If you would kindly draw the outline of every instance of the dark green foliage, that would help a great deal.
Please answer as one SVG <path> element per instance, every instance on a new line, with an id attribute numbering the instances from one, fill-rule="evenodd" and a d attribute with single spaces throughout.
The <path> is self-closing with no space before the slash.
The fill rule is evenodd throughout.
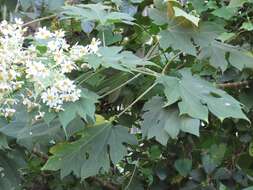
<path id="1" fill-rule="evenodd" d="M 252 127 L 253 111 L 253 53 L 253 0 L 190 0 L 186 1 L 168 0 L 145 1 L 141 0 L 89 0 L 85 1 L 77 0 L 0 0 L 0 18 L 10 20 L 17 16 L 27 21 L 42 18 L 28 26 L 28 34 L 32 34 L 40 24 L 53 30 L 64 29 L 69 43 L 86 45 L 94 38 L 100 38 L 102 43 L 98 55 L 88 55 L 80 63 L 88 63 L 91 67 L 84 71 L 76 71 L 68 75 L 82 90 L 82 96 L 79 101 L 64 105 L 64 111 L 59 113 L 47 112 L 42 120 L 32 122 L 33 112 L 28 112 L 18 104 L 18 110 L 13 119 L 0 118 L 0 190 L 35 190 L 39 187 L 43 190 L 107 190 L 147 190 L 253 190 L 253 132 Z"/>

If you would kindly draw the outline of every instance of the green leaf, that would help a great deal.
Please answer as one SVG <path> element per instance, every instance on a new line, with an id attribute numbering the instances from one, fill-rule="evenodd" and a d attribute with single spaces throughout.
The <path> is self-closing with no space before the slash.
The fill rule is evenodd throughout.
<path id="1" fill-rule="evenodd" d="M 199 13 L 201 13 L 207 10 L 208 10 L 208 6 L 207 6 L 205 1 L 193 0 L 189 0 L 189 2 L 191 2 L 195 10 Z"/>
<path id="2" fill-rule="evenodd" d="M 65 0 L 47 0 L 48 9 L 51 11 L 54 11 L 60 9 L 64 4 Z"/>
<path id="3" fill-rule="evenodd" d="M 252 0 L 231 0 L 229 4 L 229 7 L 239 7 L 243 5 L 244 3 L 249 2 L 253 2 Z"/>
<path id="4" fill-rule="evenodd" d="M 128 72 L 130 72 L 130 71 L 138 66 L 150 65 L 154 65 L 154 64 L 148 61 L 146 61 L 138 57 L 131 52 L 129 51 L 122 51 L 121 53 L 122 47 L 114 46 L 110 46 L 112 47 L 102 47 L 100 48 L 98 54 L 99 52 L 100 56 L 94 55 L 87 56 L 87 62 L 95 69 L 99 67 L 100 66 L 102 66 L 106 68 L 113 68 L 117 70 Z"/>
<path id="5" fill-rule="evenodd" d="M 21 184 L 21 174 L 20 169 L 26 166 L 26 163 L 24 157 L 22 153 L 17 151 L 6 152 L 0 151 L 0 184 L 1 190 L 21 190 L 22 188 L 20 184 Z"/>
<path id="6" fill-rule="evenodd" d="M 210 58 L 209 60 L 211 65 L 217 68 L 221 68 L 223 72 L 227 68 L 228 64 L 229 63 L 238 69 L 241 70 L 244 68 L 253 68 L 253 55 L 249 52 L 243 49 L 238 48 L 234 46 L 222 43 L 215 41 L 214 41 L 208 46 L 203 48 L 199 56 L 200 59 Z M 229 55 L 228 60 L 227 60 L 225 56 L 227 52 Z"/>
<path id="7" fill-rule="evenodd" d="M 211 13 L 214 15 L 225 19 L 228 20 L 232 17 L 237 13 L 237 9 L 232 7 L 222 7 L 220 8 L 215 10 Z"/>
<path id="8" fill-rule="evenodd" d="M 0 133 L 0 150 L 10 149 L 10 147 L 9 147 L 7 138 L 4 134 Z"/>
<path id="9" fill-rule="evenodd" d="M 152 19 L 155 24 L 159 25 L 163 25 L 168 23 L 168 17 L 166 13 L 159 10 L 155 8 L 150 8 L 149 10 L 148 8 L 148 13 L 150 18 Z"/>
<path id="10" fill-rule="evenodd" d="M 235 33 L 231 32 L 225 32 L 221 34 L 217 39 L 221 40 L 222 43 L 223 41 L 223 43 L 228 40 L 229 40 L 236 35 Z"/>
<path id="11" fill-rule="evenodd" d="M 194 27 L 188 28 L 179 25 L 179 24 L 175 23 L 175 26 L 169 26 L 167 30 L 162 30 L 159 34 L 161 37 L 160 44 L 163 49 L 168 49 L 166 48 L 171 47 L 175 50 L 180 50 L 191 55 L 195 55 L 195 57 L 197 53 L 196 46 L 194 45 L 192 39 L 198 45 L 202 47 L 210 46 L 208 45 L 221 34 L 224 30 L 222 25 L 218 23 L 204 22 L 203 22 L 199 24 L 199 28 Z"/>
<path id="12" fill-rule="evenodd" d="M 143 137 L 147 137 L 149 139 L 155 137 L 155 139 L 159 142 L 164 145 L 166 145 L 169 138 L 169 137 L 173 138 L 177 138 L 178 135 L 180 131 L 186 132 L 197 136 L 199 135 L 199 131 L 200 121 L 187 116 L 179 116 L 179 113 L 177 108 L 173 106 L 171 106 L 167 108 L 163 108 L 164 104 L 163 98 L 159 97 L 154 97 L 149 101 L 145 104 L 143 109 L 144 113 L 142 117 L 143 121 L 142 126 L 142 133 Z"/>
<path id="13" fill-rule="evenodd" d="M 217 166 L 215 162 L 210 156 L 211 155 L 205 155 L 203 156 L 202 157 L 202 162 L 204 169 L 207 174 L 209 174 L 213 172 Z"/>
<path id="14" fill-rule="evenodd" d="M 32 6 L 33 2 L 33 0 L 20 0 L 20 3 L 24 11 L 25 11 Z"/>
<path id="15" fill-rule="evenodd" d="M 98 96 L 94 93 L 83 88 L 81 98 L 77 101 L 73 103 L 68 103 L 63 106 L 64 110 L 64 111 L 59 112 L 59 119 L 64 129 L 66 128 L 71 121 L 79 115 L 81 117 L 87 122 L 92 121 L 94 121 L 95 111 L 95 103 L 97 102 Z"/>
<path id="16" fill-rule="evenodd" d="M 58 142 L 64 140 L 65 136 L 63 131 L 61 127 L 61 123 L 57 120 L 55 120 L 51 121 L 50 125 L 47 124 L 43 122 L 39 122 L 32 125 L 29 113 L 27 113 L 25 108 L 21 107 L 16 107 L 17 112 L 14 119 L 12 120 L 7 124 L 2 127 L 0 127 L 0 132 L 1 132 L 5 135 L 16 139 L 17 143 L 29 149 L 33 148 L 35 144 L 39 144 L 41 146 L 46 146 L 50 145 L 50 141 Z M 83 122 L 80 118 L 76 118 L 71 122 L 69 123 L 68 128 L 66 131 L 70 136 L 74 134 L 77 131 L 83 128 L 84 127 L 84 123 Z"/>
<path id="17" fill-rule="evenodd" d="M 226 145 L 224 144 L 218 144 L 220 145 L 213 144 L 208 151 L 210 155 L 214 162 L 218 165 L 220 165 L 224 157 L 226 150 Z"/>
<path id="18" fill-rule="evenodd" d="M 67 6 L 63 7 L 64 11 L 62 11 L 63 15 L 67 15 L 66 16 L 62 18 L 74 18 L 79 19 L 83 21 L 96 21 L 100 23 L 102 25 L 106 25 L 110 24 L 119 23 L 133 24 L 132 21 L 136 19 L 127 14 L 118 12 L 110 12 L 110 7 L 108 6 L 103 5 L 100 3 L 96 3 L 98 4 L 90 4 L 71 6 Z"/>
<path id="19" fill-rule="evenodd" d="M 180 71 L 181 79 L 174 77 L 165 76 L 161 76 L 157 78 L 157 82 L 164 86 L 164 92 L 168 102 L 166 105 L 170 105 L 178 101 L 180 102 L 178 104 L 180 112 L 180 115 L 187 114 L 192 117 L 200 119 L 208 122 L 208 110 L 216 116 L 222 121 L 226 118 L 230 117 L 235 118 L 239 118 L 243 119 L 248 120 L 244 113 L 242 111 L 241 104 L 231 96 L 224 91 L 216 88 L 210 83 L 204 80 L 197 76 L 192 76 L 191 72 L 185 69 Z"/>
<path id="20" fill-rule="evenodd" d="M 62 178 L 68 175 L 72 172 L 77 176 L 82 178 L 86 178 L 90 176 L 93 176 L 101 172 L 109 171 L 110 166 L 110 158 L 114 165 L 118 163 L 126 154 L 127 150 L 123 143 L 135 144 L 137 143 L 135 137 L 129 134 L 127 128 L 120 126 L 113 126 L 110 124 L 103 124 L 95 127 L 87 128 L 83 137 L 76 141 L 69 143 L 68 142 L 57 145 L 51 149 L 52 155 L 44 166 L 42 170 L 61 170 L 61 176 Z"/>
<path id="21" fill-rule="evenodd" d="M 247 30 L 248 31 L 252 31 L 253 29 L 253 23 L 249 21 L 248 22 L 244 22 L 240 28 L 241 29 Z"/>
<path id="22" fill-rule="evenodd" d="M 193 15 L 187 13 L 183 10 L 177 7 L 173 7 L 174 11 L 174 17 L 178 18 L 181 17 L 182 17 L 188 21 L 192 23 L 196 26 L 198 26 L 199 22 L 200 19 L 197 17 Z"/>
<path id="23" fill-rule="evenodd" d="M 178 159 L 177 161 L 176 159 L 174 166 L 176 169 L 180 174 L 181 175 L 185 177 L 189 174 L 192 168 L 192 161 L 188 159 Z"/>

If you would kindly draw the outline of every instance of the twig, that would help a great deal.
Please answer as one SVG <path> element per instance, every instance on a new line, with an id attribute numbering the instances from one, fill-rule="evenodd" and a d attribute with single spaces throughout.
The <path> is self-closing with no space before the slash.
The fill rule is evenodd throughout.
<path id="1" fill-rule="evenodd" d="M 42 159 L 45 161 L 47 161 L 49 157 L 47 156 L 49 155 L 43 154 L 45 153 L 38 151 L 35 147 L 32 151 L 32 155 L 33 154 Z"/>
<path id="2" fill-rule="evenodd" d="M 252 83 L 253 80 L 248 80 L 244 81 L 236 82 L 226 83 L 216 84 L 216 87 L 221 88 L 238 88 L 242 87 L 247 86 L 251 83 Z"/>
<path id="3" fill-rule="evenodd" d="M 25 27 L 31 24 L 45 20 L 47 20 L 53 18 L 57 16 L 58 15 L 54 14 L 52 15 L 51 15 L 44 17 L 32 20 L 32 21 L 22 24 L 24 25 L 21 26 Z"/>
<path id="4" fill-rule="evenodd" d="M 154 83 L 146 90 L 138 97 L 129 105 L 121 112 L 116 116 L 119 117 L 122 115 L 136 103 L 144 96 L 151 90 L 152 90 L 153 87 L 157 85 L 156 81 L 155 83 Z"/>

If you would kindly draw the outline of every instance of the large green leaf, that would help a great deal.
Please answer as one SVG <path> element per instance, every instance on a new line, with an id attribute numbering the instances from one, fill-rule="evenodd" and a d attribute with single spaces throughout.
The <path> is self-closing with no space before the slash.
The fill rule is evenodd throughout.
<path id="1" fill-rule="evenodd" d="M 253 54 L 243 49 L 238 48 L 231 45 L 226 44 L 215 41 L 214 41 L 208 46 L 204 47 L 199 55 L 199 59 L 209 58 L 210 64 L 215 67 L 217 68 L 221 68 L 224 72 L 228 65 L 228 63 L 241 70 L 244 68 L 253 68 Z M 230 53 L 228 59 L 226 59 L 226 53 Z"/>
<path id="2" fill-rule="evenodd" d="M 122 47 L 114 46 L 111 47 L 101 47 L 99 50 L 99 56 L 95 55 L 91 55 L 87 56 L 87 61 L 92 67 L 96 69 L 100 66 L 102 66 L 106 68 L 113 68 L 117 70 L 125 71 L 129 72 L 130 71 L 138 66 L 149 65 L 153 63 L 146 61 L 138 57 L 131 52 L 129 51 L 122 51 L 121 53 Z"/>
<path id="3" fill-rule="evenodd" d="M 174 106 L 164 108 L 164 100 L 160 97 L 154 97 L 149 101 L 145 104 L 143 109 L 144 113 L 142 117 L 143 121 L 142 126 L 142 131 L 143 137 L 147 137 L 149 139 L 154 137 L 159 142 L 164 145 L 166 145 L 169 137 L 173 138 L 177 138 L 180 131 L 189 133 L 199 136 L 199 131 L 200 121 L 187 116 L 179 116 L 179 110 Z"/>
<path id="4" fill-rule="evenodd" d="M 21 178 L 20 169 L 24 167 L 25 167 L 26 163 L 23 156 L 20 152 L 16 151 L 6 152 L 0 151 L 0 184 L 1 190 L 21 190 L 22 188 L 20 184 L 21 184 Z"/>
<path id="5" fill-rule="evenodd" d="M 166 96 L 168 101 L 167 105 L 171 105 L 173 103 L 179 101 L 178 105 L 180 111 L 180 115 L 187 114 L 192 117 L 200 119 L 208 122 L 208 110 L 216 116 L 222 121 L 226 118 L 230 117 L 235 118 L 239 118 L 243 119 L 248 120 L 244 113 L 242 111 L 241 104 L 235 99 L 224 91 L 216 88 L 216 87 L 207 81 L 202 79 L 197 76 L 193 76 L 189 70 L 180 70 L 181 79 L 175 77 L 163 76 L 160 77 L 156 80 L 160 83 L 164 85 L 164 92 Z"/>
<path id="6" fill-rule="evenodd" d="M 111 12 L 109 6 L 102 5 L 101 3 L 96 3 L 98 4 L 89 4 L 73 6 L 65 6 L 63 11 L 62 12 L 63 15 L 66 15 L 66 18 L 70 18 L 73 17 L 79 19 L 83 21 L 96 21 L 100 23 L 101 25 L 105 25 L 117 23 L 123 22 L 121 23 L 134 24 L 131 22 L 135 19 L 134 18 L 127 14 L 118 12 Z"/>
<path id="7" fill-rule="evenodd" d="M 228 44 L 222 43 L 215 40 L 224 30 L 222 24 L 206 22 L 202 22 L 204 23 L 200 23 L 199 28 L 193 27 L 187 28 L 176 23 L 175 22 L 175 26 L 169 26 L 167 30 L 163 30 L 159 33 L 161 37 L 160 45 L 164 49 L 171 47 L 176 50 L 180 50 L 191 55 L 197 56 L 201 59 L 205 59 L 209 58 L 210 64 L 216 68 L 221 68 L 224 72 L 228 66 L 228 62 L 235 67 L 239 69 L 248 68 L 253 68 L 253 54 L 247 51 Z M 230 54 L 228 61 L 226 58 L 226 53 Z M 199 46 L 199 52 L 197 51 L 198 49 Z"/>
<path id="8" fill-rule="evenodd" d="M 104 172 L 109 170 L 110 166 L 110 159 L 114 165 L 118 163 L 125 155 L 127 152 L 127 150 L 123 143 L 136 144 L 136 140 L 134 136 L 130 135 L 127 128 L 120 126 L 114 126 L 108 123 L 109 124 L 103 124 L 95 127 L 87 128 L 85 131 L 85 135 L 78 140 L 70 143 L 65 143 L 59 144 L 52 148 L 50 153 L 54 154 L 49 159 L 43 168 L 43 170 L 61 170 L 61 177 L 65 177 L 72 172 L 77 176 L 82 178 L 86 178 L 90 176 L 94 176 L 100 172 Z"/>
<path id="9" fill-rule="evenodd" d="M 51 140 L 56 143 L 65 139 L 65 135 L 62 129 L 61 124 L 58 119 L 53 120 L 49 125 L 44 122 L 40 121 L 32 125 L 30 120 L 30 116 L 23 107 L 18 107 L 15 116 L 12 121 L 0 128 L 0 132 L 5 135 L 14 138 L 20 145 L 24 146 L 29 149 L 32 149 L 36 144 L 40 144 L 42 146 L 48 146 Z M 84 127 L 84 122 L 78 117 L 68 124 L 67 133 L 70 136 Z M 3 138 L 2 146 L 6 148 L 7 144 Z"/>
<path id="10" fill-rule="evenodd" d="M 200 24 L 198 28 L 194 27 L 187 28 L 175 23 L 175 26 L 169 26 L 167 30 L 164 30 L 160 32 L 161 39 L 160 44 L 163 49 L 168 49 L 166 48 L 171 47 L 176 50 L 180 50 L 184 52 L 192 55 L 196 55 L 197 54 L 197 50 L 195 44 L 194 46 L 193 40 L 199 46 L 203 47 L 207 46 L 224 31 L 222 25 L 221 25 L 217 23 L 205 22 L 200 23 Z"/>

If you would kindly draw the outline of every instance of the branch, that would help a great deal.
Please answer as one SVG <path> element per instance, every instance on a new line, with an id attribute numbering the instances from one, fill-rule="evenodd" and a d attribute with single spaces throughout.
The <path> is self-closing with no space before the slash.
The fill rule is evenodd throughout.
<path id="1" fill-rule="evenodd" d="M 247 86 L 251 83 L 252 83 L 253 80 L 246 80 L 244 81 L 236 82 L 226 83 L 216 84 L 216 87 L 221 88 L 239 88 Z"/>
<path id="2" fill-rule="evenodd" d="M 44 153 L 39 151 L 35 148 L 33 148 L 32 153 L 33 154 L 42 159 L 46 162 L 48 159 L 49 158 L 48 155 L 44 154 Z"/>
<path id="3" fill-rule="evenodd" d="M 53 18 L 57 16 L 58 15 L 54 14 L 52 15 L 51 15 L 44 17 L 33 20 L 22 25 L 24 27 L 25 27 L 31 24 L 45 20 L 47 20 Z"/>

